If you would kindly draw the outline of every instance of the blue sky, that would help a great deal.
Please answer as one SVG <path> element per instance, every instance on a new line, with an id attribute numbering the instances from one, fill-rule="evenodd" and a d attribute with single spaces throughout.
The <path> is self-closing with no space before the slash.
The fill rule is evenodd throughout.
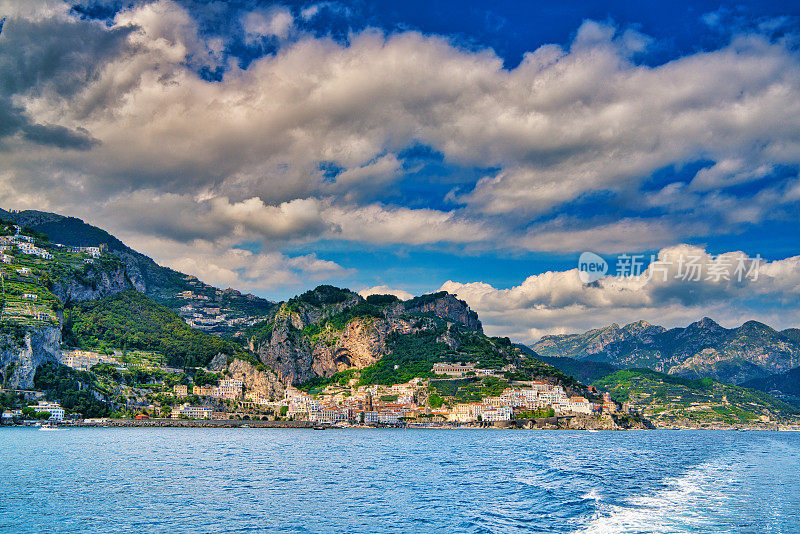
<path id="1" fill-rule="evenodd" d="M 800 294 L 800 177 L 800 4 L 783 2 L 286 2 L 161 0 L 112 2 L 0 1 L 0 205 L 7 209 L 44 209 L 77 216 L 106 229 L 160 262 L 220 286 L 231 286 L 277 300 L 324 282 L 364 291 L 393 291 L 403 296 L 444 289 L 455 291 L 479 311 L 491 332 L 530 341 L 545 333 L 571 331 L 642 318 L 669 325 L 684 324 L 709 314 L 729 326 L 753 316 L 781 327 L 798 326 Z M 660 287 L 610 279 L 587 288 L 573 270 L 582 251 L 598 252 L 613 266 L 620 253 L 650 255 L 697 252 L 712 262 L 723 253 L 762 257 L 771 278 L 750 284 L 718 282 Z"/>

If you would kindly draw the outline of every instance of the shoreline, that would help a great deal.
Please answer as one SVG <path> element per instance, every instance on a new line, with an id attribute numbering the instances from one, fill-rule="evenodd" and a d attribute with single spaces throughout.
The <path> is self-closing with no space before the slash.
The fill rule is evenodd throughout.
<path id="1" fill-rule="evenodd" d="M 436 425 L 360 425 L 356 424 L 341 426 L 304 421 L 273 421 L 251 420 L 151 419 L 105 419 L 91 421 L 69 422 L 57 424 L 57 428 L 253 428 L 276 429 L 337 430 L 353 429 L 440 430 L 550 430 L 604 432 L 616 432 L 654 430 L 674 430 L 679 431 L 692 430 L 739 431 L 776 431 L 799 432 L 800 428 L 789 425 L 782 428 L 773 424 L 769 427 L 743 426 L 717 427 L 666 427 L 644 428 L 574 428 L 552 425 L 552 421 L 531 421 L 517 420 L 479 424 L 454 425 L 450 424 Z M 37 427 L 38 425 L 17 424 L 19 425 L 2 425 L 9 428 L 18 427 Z"/>

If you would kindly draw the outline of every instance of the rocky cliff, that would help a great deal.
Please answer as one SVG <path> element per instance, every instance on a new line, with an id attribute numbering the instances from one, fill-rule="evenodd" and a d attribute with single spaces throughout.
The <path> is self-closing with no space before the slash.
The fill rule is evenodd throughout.
<path id="1" fill-rule="evenodd" d="M 2 372 L 2 382 L 4 387 L 10 389 L 31 389 L 33 385 L 33 380 L 36 369 L 43 363 L 58 361 L 60 356 L 61 334 L 61 327 L 51 326 L 34 326 L 26 327 L 5 325 L 0 336 L 0 372 Z"/>
<path id="2" fill-rule="evenodd" d="M 436 293 L 405 301 L 389 298 L 365 299 L 352 292 L 328 286 L 321 286 L 279 306 L 270 318 L 252 329 L 249 339 L 250 349 L 257 354 L 262 362 L 273 370 L 280 381 L 286 384 L 298 384 L 319 377 L 328 377 L 339 371 L 364 368 L 374 364 L 387 354 L 387 340 L 391 334 L 409 335 L 433 328 L 433 322 L 425 320 L 427 316 L 438 318 L 448 324 L 481 334 L 482 326 L 475 313 L 462 301 L 447 293 Z M 439 341 L 453 348 L 459 343 L 449 335 L 449 326 L 440 335 Z"/>
<path id="3" fill-rule="evenodd" d="M 79 278 L 73 277 L 60 280 L 54 282 L 51 291 L 63 302 L 70 300 L 80 302 L 110 296 L 134 288 L 127 275 L 125 267 L 121 265 L 112 270 L 89 269 L 86 276 Z"/>
<path id="4" fill-rule="evenodd" d="M 483 333 L 482 325 L 476 312 L 472 311 L 464 301 L 449 293 L 443 291 L 414 298 L 407 301 L 395 303 L 386 310 L 387 315 L 397 317 L 410 314 L 422 314 L 429 313 L 438 317 L 460 323 L 477 332 Z"/>
<path id="5" fill-rule="evenodd" d="M 250 362 L 238 358 L 234 358 L 222 368 L 228 371 L 230 378 L 242 381 L 247 391 L 274 400 L 279 400 L 284 397 L 285 390 L 285 386 L 271 369 L 259 368 Z"/>

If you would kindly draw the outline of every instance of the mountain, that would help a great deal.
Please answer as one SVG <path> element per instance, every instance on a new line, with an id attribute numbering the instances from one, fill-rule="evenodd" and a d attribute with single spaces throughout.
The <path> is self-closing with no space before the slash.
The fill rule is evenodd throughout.
<path id="1" fill-rule="evenodd" d="M 621 368 L 644 367 L 669 374 L 692 378 L 708 377 L 736 384 L 786 371 L 800 364 L 800 333 L 795 328 L 779 332 L 762 323 L 750 320 L 738 328 L 726 329 L 707 317 L 684 328 L 667 329 L 641 321 L 621 327 L 615 324 L 581 334 L 557 335 L 545 336 L 531 348 L 546 358 L 560 357 L 605 362 Z"/>
<path id="2" fill-rule="evenodd" d="M 631 369 L 617 372 L 593 383 L 601 391 L 609 392 L 615 401 L 626 404 L 639 411 L 658 426 L 702 426 L 735 425 L 794 420 L 800 413 L 800 409 L 762 392 L 719 382 L 709 378 L 694 380 L 656 372 L 648 369 Z"/>
<path id="3" fill-rule="evenodd" d="M 783 373 L 774 374 L 761 378 L 752 379 L 742 384 L 746 387 L 770 393 L 773 396 L 780 399 L 798 406 L 800 406 L 800 366 Z"/>
<path id="4" fill-rule="evenodd" d="M 581 382 L 588 384 L 618 371 L 619 368 L 605 362 L 598 362 L 590 360 L 579 360 L 563 357 L 547 357 L 539 355 L 538 359 L 546 364 L 550 365 Z"/>
<path id="5" fill-rule="evenodd" d="M 249 348 L 257 355 L 261 363 L 274 371 L 279 381 L 308 389 L 341 380 L 357 379 L 362 384 L 392 384 L 405 382 L 416 377 L 434 378 L 433 364 L 450 362 L 473 363 L 479 368 L 494 370 L 510 379 L 543 378 L 585 392 L 585 387 L 552 367 L 537 360 L 512 344 L 509 339 L 485 336 L 477 315 L 465 302 L 446 292 L 425 295 L 404 301 L 390 295 L 374 295 L 364 298 L 350 290 L 323 285 L 278 305 L 268 319 L 251 327 L 247 332 Z"/>
<path id="6" fill-rule="evenodd" d="M 106 232 L 75 219 L 38 211 L 7 213 L 0 210 L 0 243 L 3 247 L 3 260 L 0 266 L 2 297 L 0 301 L 0 381 L 6 388 L 33 388 L 36 371 L 41 365 L 60 361 L 62 344 L 85 348 L 135 348 L 158 351 L 172 365 L 204 365 L 218 353 L 230 355 L 244 350 L 236 344 L 202 332 L 190 323 L 205 320 L 204 330 L 233 334 L 267 314 L 274 306 L 271 302 L 231 290 L 221 291 L 183 274 L 159 266 L 149 258 L 134 251 Z M 176 312 L 189 316 L 186 322 Z"/>
<path id="7" fill-rule="evenodd" d="M 50 242 L 76 247 L 104 245 L 109 253 L 124 264 L 126 275 L 133 287 L 157 302 L 171 308 L 186 318 L 195 320 L 195 326 L 214 333 L 234 335 L 239 329 L 236 325 L 252 321 L 256 317 L 264 316 L 274 307 L 274 303 L 253 295 L 241 293 L 232 289 L 222 290 L 204 283 L 194 277 L 159 265 L 149 257 L 132 249 L 107 232 L 76 218 L 52 213 L 30 210 L 9 212 L 0 209 L 0 220 L 10 221 L 46 236 Z M 218 320 L 219 315 L 225 315 L 227 320 L 223 321 Z"/>

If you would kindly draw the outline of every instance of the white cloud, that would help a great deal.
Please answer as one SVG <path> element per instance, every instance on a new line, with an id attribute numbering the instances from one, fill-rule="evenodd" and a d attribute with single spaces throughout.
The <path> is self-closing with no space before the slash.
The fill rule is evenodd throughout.
<path id="1" fill-rule="evenodd" d="M 628 57 L 647 40 L 629 31 L 617 36 L 613 27 L 592 22 L 583 24 L 569 50 L 548 44 L 528 54 L 515 70 L 503 70 L 501 60 L 489 51 L 466 52 L 453 47 L 445 39 L 406 32 L 388 37 L 371 31 L 353 36 L 349 46 L 305 36 L 285 45 L 278 54 L 255 60 L 245 72 L 230 64 L 222 82 L 207 82 L 196 75 L 186 63 L 187 56 L 215 64 L 215 48 L 202 41 L 190 16 L 174 3 L 162 1 L 137 7 L 117 15 L 116 26 L 134 28 L 128 39 L 129 51 L 104 65 L 78 95 L 29 94 L 19 99 L 28 113 L 44 122 L 84 128 L 102 143 L 84 156 L 48 154 L 54 161 L 80 170 L 84 188 L 98 190 L 144 186 L 174 192 L 213 188 L 218 195 L 240 200 L 257 196 L 269 205 L 328 192 L 356 200 L 391 186 L 401 170 L 396 153 L 413 141 L 429 144 L 443 153 L 449 163 L 501 167 L 499 174 L 481 180 L 472 192 L 461 197 L 476 218 L 482 213 L 520 216 L 541 213 L 590 191 L 634 188 L 655 169 L 703 157 L 718 163 L 697 175 L 695 190 L 723 187 L 759 178 L 774 165 L 800 163 L 800 71 L 796 55 L 784 46 L 753 35 L 739 37 L 727 48 L 678 59 L 656 68 L 637 65 Z M 292 15 L 279 10 L 247 14 L 244 22 L 253 34 L 285 35 Z M 317 167 L 321 161 L 332 161 L 344 169 L 334 184 L 325 183 Z M 41 163 L 41 150 L 25 159 L 25 144 L 16 144 L 18 165 Z"/>
<path id="2" fill-rule="evenodd" d="M 239 290 L 262 294 L 279 289 L 293 288 L 297 290 L 333 278 L 345 278 L 354 273 L 333 262 L 322 259 L 313 254 L 290 256 L 277 252 L 257 253 L 240 248 L 230 241 L 212 242 L 197 240 L 187 244 L 167 239 L 155 239 L 150 236 L 132 233 L 121 234 L 122 239 L 136 250 L 147 250 L 163 265 L 197 277 L 205 282 L 218 287 L 232 287 Z"/>
<path id="3" fill-rule="evenodd" d="M 251 43 L 255 42 L 258 38 L 273 36 L 283 39 L 287 38 L 294 25 L 294 18 L 289 10 L 283 7 L 275 7 L 268 10 L 251 11 L 244 15 L 242 22 L 242 26 L 245 32 L 245 36 L 246 42 Z"/>
<path id="4" fill-rule="evenodd" d="M 712 257 L 704 249 L 687 245 L 664 248 L 658 254 L 659 264 L 648 268 L 641 277 L 606 277 L 593 284 L 586 285 L 580 281 L 577 269 L 530 276 L 519 285 L 506 289 L 499 289 L 482 282 L 463 283 L 448 281 L 440 289 L 455 293 L 479 313 L 488 333 L 495 335 L 507 335 L 517 340 L 530 343 L 547 334 L 581 332 L 616 322 L 621 324 L 641 320 L 669 327 L 687 324 L 707 315 L 727 326 L 737 326 L 750 319 L 757 319 L 777 328 L 797 327 L 800 322 L 800 256 L 769 262 L 762 261 L 757 271 L 750 271 L 753 259 L 740 252 L 731 252 Z M 690 260 L 699 266 L 700 280 L 694 280 L 695 269 L 688 267 Z M 741 258 L 746 269 L 740 277 L 737 270 Z"/>
<path id="5" fill-rule="evenodd" d="M 113 230 L 138 227 L 144 252 L 223 280 L 243 276 L 244 258 L 264 265 L 251 279 L 298 279 L 298 272 L 336 270 L 316 258 L 297 266 L 278 252 L 285 244 L 323 239 L 420 245 L 444 243 L 499 249 L 613 252 L 667 246 L 688 238 L 735 231 L 742 224 L 771 217 L 794 220 L 800 189 L 793 177 L 750 194 L 728 192 L 729 187 L 755 181 L 782 165 L 800 165 L 800 59 L 789 43 L 750 33 L 736 36 L 729 45 L 650 67 L 632 59 L 650 44 L 649 37 L 587 20 L 569 46 L 546 45 L 528 53 L 518 67 L 507 69 L 494 51 L 460 49 L 445 38 L 404 31 L 388 35 L 372 30 L 351 35 L 346 44 L 301 33 L 286 8 L 252 11 L 240 20 L 247 41 L 274 36 L 281 42 L 277 53 L 256 59 L 244 70 L 234 61 L 224 63 L 220 38 L 204 38 L 190 14 L 175 2 L 136 3 L 119 14 L 110 27 L 70 15 L 66 3 L 0 3 L 8 18 L 0 39 L 0 110 L 12 110 L 0 131 L 0 194 L 6 206 L 66 211 Z M 410 205 L 396 200 L 403 178 L 402 150 L 419 143 L 443 154 L 443 165 L 498 169 L 477 182 Z M 712 162 L 687 185 L 666 184 L 656 192 L 641 187 L 655 170 L 701 160 Z M 624 219 L 595 211 L 585 216 L 558 216 L 558 209 L 610 190 Z M 232 249 L 244 240 L 261 241 L 269 262 Z M 202 67 L 225 67 L 222 81 L 207 81 L 196 72 Z M 550 297 L 566 298 L 580 289 L 551 274 L 562 286 Z M 562 314 L 569 307 L 544 303 L 541 316 Z M 341 169 L 333 179 L 321 170 L 326 163 Z M 217 242 L 211 254 L 193 243 Z M 302 12 L 307 20 L 327 4 Z M 613 291 L 594 296 L 610 300 Z"/>
<path id="6" fill-rule="evenodd" d="M 365 298 L 371 295 L 381 295 L 386 294 L 395 296 L 402 300 L 407 300 L 413 298 L 414 295 L 404 290 L 391 288 L 385 284 L 364 289 L 358 292 L 359 295 Z"/>

